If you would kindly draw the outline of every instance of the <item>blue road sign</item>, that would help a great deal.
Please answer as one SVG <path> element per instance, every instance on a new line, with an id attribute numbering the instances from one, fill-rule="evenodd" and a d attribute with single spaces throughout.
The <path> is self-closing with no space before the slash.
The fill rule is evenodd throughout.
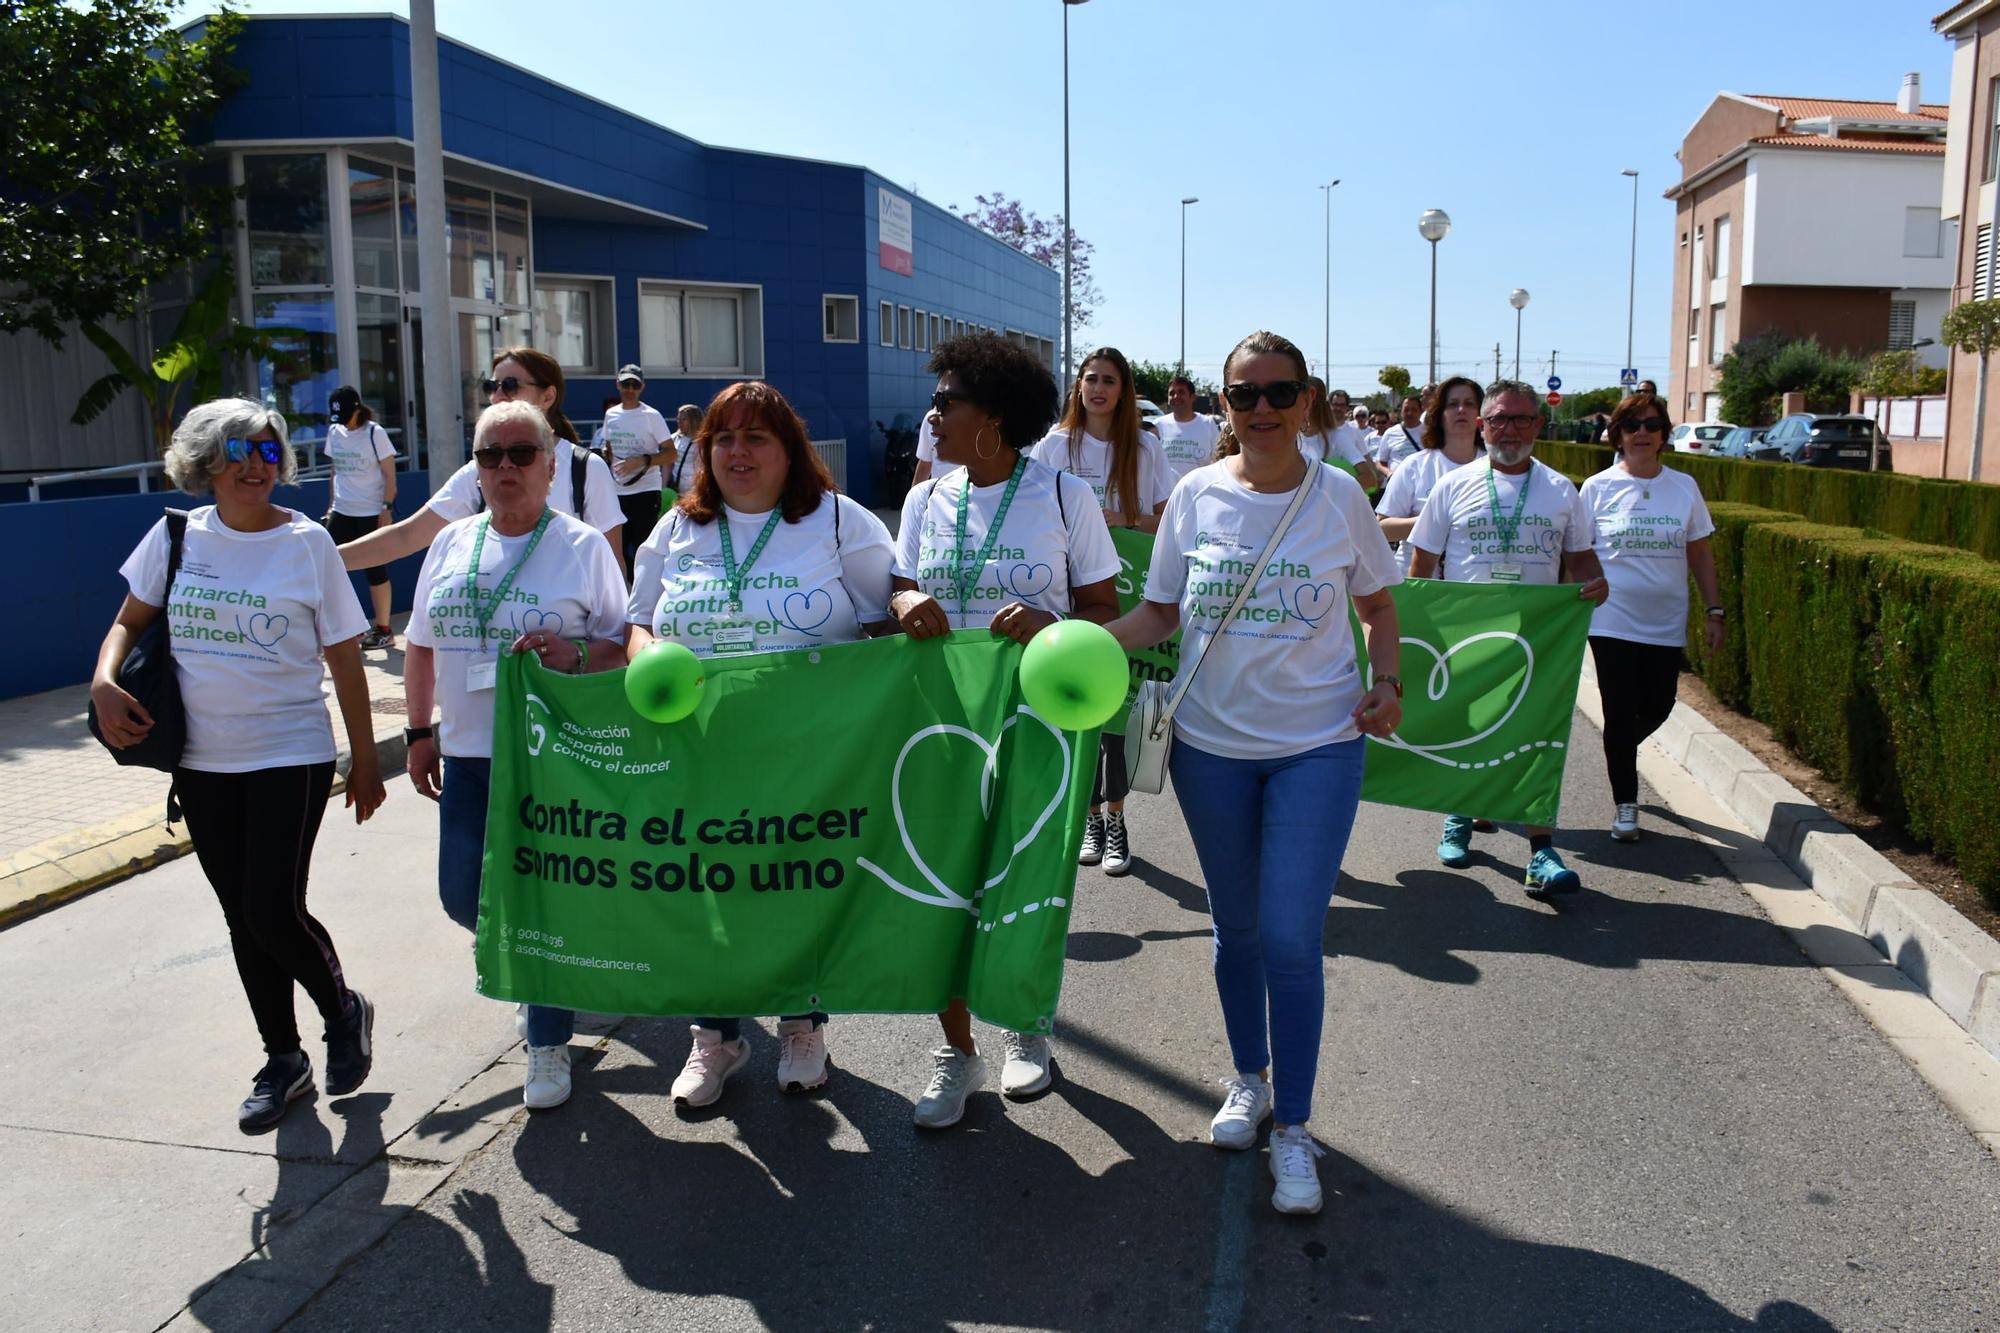
<path id="1" fill-rule="evenodd" d="M 1620 381 L 1621 386 L 1628 389 L 1635 388 L 1639 382 L 1639 375 L 1635 368 L 1625 368 L 1621 370 Z"/>
<path id="2" fill-rule="evenodd" d="M 1547 382 L 1547 387 L 1550 392 L 1556 392 L 1560 390 L 1562 383 L 1560 378 L 1552 375 Z"/>

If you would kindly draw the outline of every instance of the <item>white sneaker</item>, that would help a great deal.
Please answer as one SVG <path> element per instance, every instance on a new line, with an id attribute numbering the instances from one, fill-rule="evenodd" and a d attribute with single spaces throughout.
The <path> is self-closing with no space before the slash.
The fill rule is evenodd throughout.
<path id="1" fill-rule="evenodd" d="M 968 1055 L 948 1044 L 933 1051 L 934 1072 L 926 1089 L 914 1107 L 914 1121 L 920 1128 L 939 1129 L 953 1126 L 962 1118 L 969 1093 L 984 1086 L 985 1072 L 982 1058 L 976 1054 Z"/>
<path id="2" fill-rule="evenodd" d="M 802 1092 L 822 1087 L 827 1079 L 828 1056 L 825 1027 L 808 1019 L 781 1020 L 777 1028 L 780 1045 L 776 1084 L 784 1092 Z"/>
<path id="3" fill-rule="evenodd" d="M 523 1099 L 526 1107 L 537 1110 L 554 1108 L 566 1102 L 572 1094 L 571 1052 L 567 1044 L 528 1047 L 528 1071 L 523 1090 Z"/>
<path id="4" fill-rule="evenodd" d="M 1002 1094 L 1011 1098 L 1027 1097 L 1040 1092 L 1050 1086 L 1050 1044 L 1046 1036 L 1005 1031 L 1005 1057 L 1001 1077 Z"/>
<path id="5" fill-rule="evenodd" d="M 1241 1150 L 1254 1146 L 1259 1125 L 1272 1114 L 1274 1093 L 1265 1079 L 1238 1075 L 1221 1081 L 1227 1090 L 1223 1105 L 1211 1122 L 1210 1141 L 1222 1149 Z"/>
<path id="6" fill-rule="evenodd" d="M 1324 1154 L 1324 1149 L 1314 1141 L 1304 1125 L 1293 1125 L 1274 1131 L 1270 1139 L 1269 1160 L 1276 1185 L 1271 1201 L 1278 1212 L 1290 1214 L 1316 1214 L 1321 1210 L 1323 1198 L 1315 1161 Z"/>
<path id="7" fill-rule="evenodd" d="M 1619 803 L 1616 807 L 1616 812 L 1611 828 L 1613 839 L 1623 842 L 1637 841 L 1639 837 L 1638 808 L 1637 803 Z"/>
<path id="8" fill-rule="evenodd" d="M 1128 873 L 1132 863 L 1127 830 L 1122 812 L 1107 812 L 1105 823 L 1105 837 L 1102 858 L 1102 869 L 1105 874 L 1114 876 Z"/>
<path id="9" fill-rule="evenodd" d="M 723 1042 L 719 1031 L 692 1024 L 693 1044 L 683 1069 L 672 1084 L 671 1093 L 673 1100 L 691 1107 L 705 1107 L 718 1099 L 728 1078 L 743 1067 L 749 1059 L 748 1041 L 740 1037 L 733 1042 Z"/>

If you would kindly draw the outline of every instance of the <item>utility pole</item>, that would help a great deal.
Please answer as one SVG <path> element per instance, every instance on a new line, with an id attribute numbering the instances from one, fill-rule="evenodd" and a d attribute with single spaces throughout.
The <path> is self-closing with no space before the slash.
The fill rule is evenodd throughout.
<path id="1" fill-rule="evenodd" d="M 441 129 L 439 75 L 434 0 L 411 0 L 410 57 L 416 215 L 421 293 L 424 406 L 422 429 L 432 491 L 439 491 L 462 463 L 465 435 L 461 414 L 462 395 L 450 302 L 450 278 Z"/>
<path id="2" fill-rule="evenodd" d="M 1498 381 L 1501 376 L 1501 344 L 1496 341 L 1495 348 L 1495 365 L 1493 377 L 1494 381 Z"/>

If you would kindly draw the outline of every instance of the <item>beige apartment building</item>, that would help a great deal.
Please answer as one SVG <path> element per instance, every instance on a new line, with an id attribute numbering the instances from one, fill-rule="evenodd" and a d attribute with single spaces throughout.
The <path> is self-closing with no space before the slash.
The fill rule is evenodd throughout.
<path id="1" fill-rule="evenodd" d="M 1937 16 L 1932 28 L 1954 43 L 1942 202 L 1943 217 L 1959 225 L 1950 301 L 1993 298 L 1996 294 L 1992 270 L 1996 169 L 2000 164 L 2000 66 L 2000 0 L 1968 0 Z M 1949 361 L 1947 426 L 1940 460 L 1932 475 L 1971 478 L 1978 357 L 1953 351 Z M 2000 482 L 2000 367 L 1993 367 L 1977 479 Z"/>

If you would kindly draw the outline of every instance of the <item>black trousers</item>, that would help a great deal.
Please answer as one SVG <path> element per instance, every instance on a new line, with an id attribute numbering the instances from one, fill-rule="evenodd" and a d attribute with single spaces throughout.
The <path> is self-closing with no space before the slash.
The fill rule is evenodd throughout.
<path id="1" fill-rule="evenodd" d="M 621 542 L 628 571 L 632 569 L 636 553 L 650 535 L 660 516 L 662 492 L 658 491 L 621 494 L 618 501 L 624 517 Z"/>
<path id="2" fill-rule="evenodd" d="M 1636 803 L 1638 798 L 1637 747 L 1665 721 L 1674 706 L 1683 651 L 1680 647 L 1650 644 L 1606 636 L 1591 635 L 1589 641 L 1597 676 L 1604 717 L 1603 746 L 1614 803 Z"/>
<path id="3" fill-rule="evenodd" d="M 351 516 L 329 510 L 323 521 L 337 545 L 342 545 L 360 538 L 375 530 L 379 525 L 379 516 Z M 368 583 L 372 587 L 388 583 L 391 577 L 387 565 L 378 565 L 365 570 Z"/>
<path id="4" fill-rule="evenodd" d="M 1125 737 L 1121 735 L 1103 734 L 1100 739 L 1100 752 L 1095 769 L 1091 805 L 1094 809 L 1108 802 L 1123 802 L 1129 790 L 1126 768 Z"/>
<path id="5" fill-rule="evenodd" d="M 343 1014 L 347 992 L 338 956 L 327 930 L 307 912 L 305 901 L 312 848 L 327 804 L 335 766 L 332 762 L 228 774 L 178 768 L 175 782 L 196 856 L 222 907 L 241 981 L 267 1054 L 280 1055 L 302 1049 L 294 1011 L 293 984 L 304 988 L 329 1026 Z"/>

